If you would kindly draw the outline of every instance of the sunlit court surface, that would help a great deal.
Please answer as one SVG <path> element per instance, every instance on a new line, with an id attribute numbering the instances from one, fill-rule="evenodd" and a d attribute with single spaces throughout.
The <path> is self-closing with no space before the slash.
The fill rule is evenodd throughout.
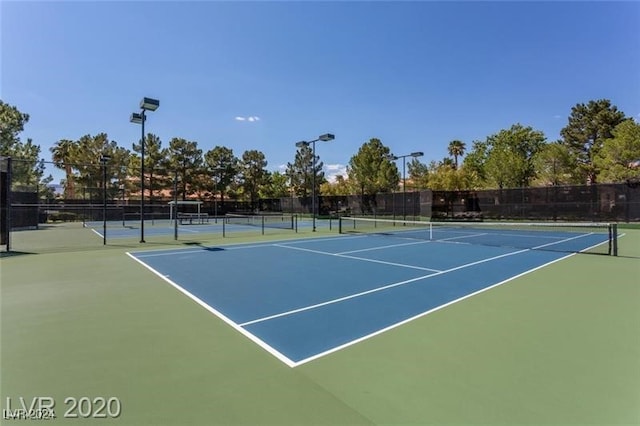
<path id="1" fill-rule="evenodd" d="M 166 220 L 147 223 L 148 241 L 143 245 L 136 242 L 136 224 L 107 224 L 108 245 L 102 246 L 101 226 L 89 222 L 14 233 L 15 251 L 2 259 L 2 287 L 3 389 L 11 389 L 10 402 L 14 413 L 20 402 L 14 395 L 52 398 L 64 414 L 64 399 L 76 394 L 111 401 L 112 420 L 127 424 L 264 424 L 355 424 L 476 422 L 584 422 L 614 418 L 633 419 L 638 371 L 637 343 L 639 234 L 631 225 L 616 229 L 617 256 L 613 256 L 610 229 L 606 224 L 555 225 L 470 223 L 437 223 L 346 217 L 336 220 L 317 220 L 317 232 L 312 232 L 310 219 L 297 219 L 297 229 L 265 228 L 252 224 L 226 223 L 228 233 L 222 238 L 223 219 L 206 224 L 178 226 L 179 238 L 173 241 L 174 223 Z M 46 247 L 43 238 L 66 239 L 79 245 L 28 255 L 30 235 L 40 235 L 36 245 Z"/>
<path id="2" fill-rule="evenodd" d="M 429 228 L 409 230 L 399 221 L 396 233 L 385 235 L 379 233 L 297 241 L 129 253 L 132 257 L 192 299 L 225 321 L 289 366 L 297 366 L 479 293 L 566 257 L 568 251 L 580 251 L 608 243 L 607 234 L 555 231 L 533 232 L 522 229 L 499 232 L 494 248 L 477 240 L 488 235 L 481 229 L 456 229 L 452 225 L 439 227 L 429 235 Z M 385 221 L 376 221 L 381 228 Z"/>

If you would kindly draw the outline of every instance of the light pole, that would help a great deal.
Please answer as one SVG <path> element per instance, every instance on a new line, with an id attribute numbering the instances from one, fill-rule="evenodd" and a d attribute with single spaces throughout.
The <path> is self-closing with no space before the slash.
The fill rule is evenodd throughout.
<path id="1" fill-rule="evenodd" d="M 140 221 L 140 229 L 141 233 L 140 242 L 145 244 L 144 235 L 144 166 L 145 144 L 145 132 L 144 128 L 146 117 L 145 111 L 155 111 L 159 106 L 159 100 L 144 97 L 140 103 L 141 113 L 131 113 L 130 122 L 138 124 L 141 124 L 142 131 L 141 146 L 141 169 L 140 180 L 141 190 L 140 213 L 141 216 Z"/>
<path id="2" fill-rule="evenodd" d="M 219 186 L 222 180 L 223 174 L 227 169 L 223 167 L 211 167 L 207 168 L 207 172 L 213 173 L 214 177 L 214 192 L 213 196 L 214 204 L 214 223 L 217 223 L 218 212 L 217 203 L 217 194 L 219 190 Z M 221 202 L 224 203 L 222 196 L 221 197 Z"/>
<path id="3" fill-rule="evenodd" d="M 100 158 L 100 162 L 102 166 L 103 172 L 103 245 L 106 245 L 106 238 L 107 226 L 106 222 L 107 200 L 107 182 L 106 163 L 112 158 L 104 153 Z"/>
<path id="4" fill-rule="evenodd" d="M 311 141 L 301 141 L 296 143 L 296 147 L 300 148 L 301 147 L 312 145 L 312 191 L 312 231 L 316 233 L 316 169 L 315 142 L 320 141 L 327 142 L 335 139 L 335 135 L 328 133 L 320 136 L 318 138 Z"/>
<path id="5" fill-rule="evenodd" d="M 397 155 L 389 154 L 387 158 L 390 160 L 394 161 L 402 158 L 403 162 L 403 220 L 406 220 L 406 178 L 405 174 L 406 158 L 409 157 L 414 157 L 414 158 L 423 156 L 425 154 L 422 152 L 414 152 L 409 154 L 403 155 Z"/>

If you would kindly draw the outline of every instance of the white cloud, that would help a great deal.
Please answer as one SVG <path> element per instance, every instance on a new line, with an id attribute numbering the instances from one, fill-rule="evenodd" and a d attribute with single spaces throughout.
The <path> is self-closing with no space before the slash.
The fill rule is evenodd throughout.
<path id="1" fill-rule="evenodd" d="M 346 177 L 346 165 L 340 164 L 326 164 L 324 168 L 325 170 L 325 176 L 328 181 L 332 183 L 335 182 L 338 175 L 342 175 Z"/>
<path id="2" fill-rule="evenodd" d="M 235 119 L 237 121 L 244 121 L 255 122 L 260 120 L 260 117 L 256 116 L 250 116 L 246 117 L 242 116 L 236 116 Z"/>

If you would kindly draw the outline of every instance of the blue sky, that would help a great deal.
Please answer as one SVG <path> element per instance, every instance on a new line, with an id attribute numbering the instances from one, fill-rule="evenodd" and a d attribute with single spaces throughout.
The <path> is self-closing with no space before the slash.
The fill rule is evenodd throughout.
<path id="1" fill-rule="evenodd" d="M 127 149 L 140 137 L 140 127 L 127 121 L 143 96 L 160 99 L 160 109 L 148 115 L 147 130 L 159 135 L 166 147 L 173 136 L 194 140 L 204 152 L 220 144 L 231 148 L 238 157 L 247 149 L 257 149 L 265 153 L 270 171 L 294 160 L 295 142 L 329 132 L 336 134 L 335 141 L 315 145 L 329 175 L 342 169 L 363 143 L 376 136 L 397 155 L 423 150 L 425 163 L 446 157 L 448 142 L 458 138 L 468 146 L 518 122 L 544 132 L 549 141 L 557 140 L 573 105 L 606 97 L 629 117 L 640 117 L 640 2 L 218 2 L 214 1 L 182 2 L 149 1 L 139 2 L 61 2 L 1 1 L 1 99 L 32 116 L 21 137 L 41 145 L 44 158 L 50 160 L 49 148 L 60 139 L 104 132 Z"/>

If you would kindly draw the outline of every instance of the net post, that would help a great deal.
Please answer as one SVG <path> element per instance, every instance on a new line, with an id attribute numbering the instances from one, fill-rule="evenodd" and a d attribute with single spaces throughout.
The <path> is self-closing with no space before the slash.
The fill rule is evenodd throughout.
<path id="1" fill-rule="evenodd" d="M 341 234 L 342 234 L 342 220 L 343 220 L 342 216 L 339 216 L 338 219 L 338 233 Z"/>
<path id="2" fill-rule="evenodd" d="M 613 252 L 613 256 L 618 256 L 618 252 L 617 235 L 618 235 L 617 228 L 617 223 L 613 223 L 611 226 L 611 230 L 612 236 L 611 234 L 612 240 Z"/>
<path id="3" fill-rule="evenodd" d="M 6 216 L 5 220 L 6 232 L 6 251 L 9 252 L 11 251 L 11 240 L 12 234 L 11 230 L 12 224 L 12 194 L 11 190 L 12 186 L 12 157 L 7 157 L 6 191 Z"/>
<path id="4" fill-rule="evenodd" d="M 429 223 L 429 240 L 433 240 L 433 223 Z"/>
<path id="5" fill-rule="evenodd" d="M 261 217 L 261 221 L 262 235 L 264 235 L 265 231 L 265 217 L 263 214 Z"/>
<path id="6" fill-rule="evenodd" d="M 222 217 L 222 233 L 223 239 L 226 235 L 226 218 L 224 217 Z"/>

